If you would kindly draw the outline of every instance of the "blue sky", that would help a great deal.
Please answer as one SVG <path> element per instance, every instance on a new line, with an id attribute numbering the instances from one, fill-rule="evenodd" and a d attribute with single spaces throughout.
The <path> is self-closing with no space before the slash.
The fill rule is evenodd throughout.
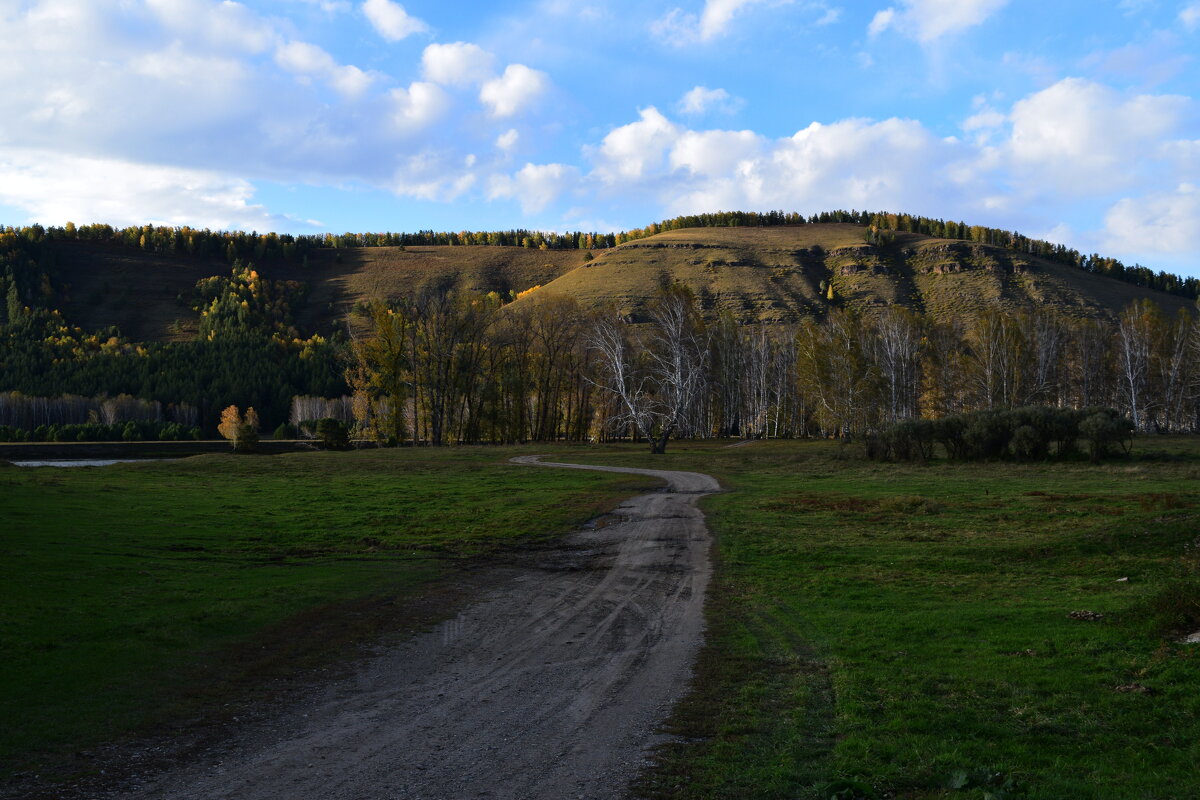
<path id="1" fill-rule="evenodd" d="M 851 3 L 834 0 L 541 0 L 523 3 L 320 0 L 0 0 L 0 221 L 6 224 L 84 222 L 168 224 L 297 232 L 509 228 L 617 230 L 684 213 L 729 209 L 817 211 L 836 208 L 890 209 L 1003 227 L 1158 268 L 1200 276 L 1200 0 L 877 0 Z"/>

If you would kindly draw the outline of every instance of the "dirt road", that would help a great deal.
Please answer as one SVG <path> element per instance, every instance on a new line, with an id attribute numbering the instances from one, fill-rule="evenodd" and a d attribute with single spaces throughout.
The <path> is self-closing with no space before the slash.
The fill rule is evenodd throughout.
<path id="1" fill-rule="evenodd" d="M 695 500 L 720 488 L 713 478 L 695 473 L 538 463 L 536 456 L 513 459 L 520 464 L 647 474 L 667 480 L 668 489 L 630 499 L 595 527 L 576 532 L 451 621 L 364 662 L 352 677 L 321 689 L 310 698 L 239 734 L 206 763 L 192 763 L 124 793 L 126 797 L 260 800 L 404 798 L 616 798 L 624 795 L 672 702 L 685 691 L 692 662 L 702 639 L 702 602 L 710 572 L 709 537 Z"/>

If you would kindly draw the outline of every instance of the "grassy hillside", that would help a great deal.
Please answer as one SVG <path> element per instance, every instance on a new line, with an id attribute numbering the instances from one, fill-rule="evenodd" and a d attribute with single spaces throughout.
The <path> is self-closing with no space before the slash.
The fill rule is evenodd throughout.
<path id="1" fill-rule="evenodd" d="M 769 324 L 791 323 L 837 304 L 866 311 L 896 302 L 940 316 L 975 313 L 991 306 L 1020 311 L 1046 306 L 1072 317 L 1112 317 L 1133 299 L 1149 297 L 1171 314 L 1191 301 L 998 247 L 900 232 L 890 244 L 867 245 L 864 227 L 848 224 L 812 224 L 804 226 L 704 228 L 674 230 L 595 252 L 595 260 L 587 261 L 585 251 L 482 246 L 349 247 L 317 250 L 302 262 L 258 265 L 264 277 L 305 282 L 310 292 L 298 322 L 309 332 L 335 326 L 356 302 L 374 297 L 393 298 L 414 294 L 429 286 L 454 286 L 467 291 L 519 292 L 541 284 L 545 291 L 574 296 L 587 308 L 612 303 L 637 318 L 664 274 L 693 288 L 711 315 L 727 311 L 747 321 Z M 225 261 L 164 256 L 106 244 L 67 241 L 54 243 L 56 267 L 66 290 L 61 307 L 68 319 L 88 330 L 115 325 L 134 340 L 186 339 L 195 334 L 196 315 L 188 305 L 197 279 L 229 271 Z M 833 286 L 834 301 L 827 299 L 827 286 Z"/>
<path id="2" fill-rule="evenodd" d="M 1190 304 L 1185 299 L 1085 272 L 1068 266 L 990 246 L 907 233 L 897 234 L 894 242 L 878 247 L 864 241 L 864 228 L 844 223 L 772 228 L 694 228 L 666 232 L 601 252 L 596 259 L 546 285 L 545 290 L 573 296 L 590 308 L 612 301 L 623 311 L 638 317 L 661 275 L 667 274 L 692 288 L 712 313 L 727 311 L 745 319 L 768 324 L 795 322 L 807 314 L 822 313 L 831 305 L 821 287 L 823 282 L 834 286 L 834 302 L 864 311 L 896 302 L 938 316 L 976 313 L 992 306 L 1016 311 L 1048 306 L 1072 317 L 1106 317 L 1114 315 L 1132 300 L 1147 296 L 1171 313 Z"/>
<path id="3" fill-rule="evenodd" d="M 584 252 L 576 250 L 533 250 L 517 247 L 416 246 L 330 249 L 320 250 L 303 264 L 271 263 L 259 266 L 259 272 L 270 279 L 302 281 L 309 286 L 309 296 L 298 321 L 306 330 L 318 330 L 337 323 L 356 302 L 377 297 L 393 299 L 416 293 L 429 286 L 454 286 L 467 291 L 518 292 L 550 281 L 583 263 Z M 58 274 L 66 286 L 66 300 L 58 305 L 69 320 L 87 330 L 117 325 L 125 335 L 135 340 L 167 340 L 191 338 L 199 318 L 188 304 L 196 282 L 204 277 L 229 274 L 229 265 L 221 260 L 161 256 L 124 247 L 84 242 L 57 242 L 54 246 Z"/>

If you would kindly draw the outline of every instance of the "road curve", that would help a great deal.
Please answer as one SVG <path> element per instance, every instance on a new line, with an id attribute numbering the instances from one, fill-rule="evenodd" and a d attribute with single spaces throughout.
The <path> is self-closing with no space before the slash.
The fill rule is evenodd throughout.
<path id="1" fill-rule="evenodd" d="M 547 463 L 530 456 L 513 459 L 517 464 L 642 474 L 665 479 L 667 489 L 630 499 L 598 523 L 571 534 L 553 550 L 540 552 L 480 601 L 430 633 L 422 634 L 365 661 L 351 678 L 335 682 L 251 729 L 238 732 L 220 751 L 123 791 L 121 797 L 240 800 L 414 798 L 546 798 L 620 798 L 645 761 L 646 749 L 659 740 L 655 731 L 686 686 L 703 635 L 702 600 L 710 576 L 709 537 L 696 499 L 721 487 L 713 478 L 698 473 Z"/>

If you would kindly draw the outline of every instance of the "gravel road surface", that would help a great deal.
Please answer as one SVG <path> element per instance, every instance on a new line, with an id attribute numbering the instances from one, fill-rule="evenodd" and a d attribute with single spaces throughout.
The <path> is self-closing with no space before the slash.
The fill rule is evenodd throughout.
<path id="1" fill-rule="evenodd" d="M 543 463 L 536 456 L 513 459 L 521 465 L 641 473 L 667 480 L 667 489 L 633 498 L 594 525 L 569 535 L 557 548 L 542 552 L 474 605 L 437 628 L 363 661 L 350 678 L 333 681 L 303 700 L 239 732 L 214 754 L 154 777 L 122 794 L 134 798 L 273 800 L 405 798 L 547 798 L 619 798 L 645 763 L 647 748 L 660 741 L 656 728 L 685 689 L 703 636 L 702 599 L 710 576 L 709 536 L 696 502 L 701 495 L 720 490 L 714 478 L 696 473 Z"/>

